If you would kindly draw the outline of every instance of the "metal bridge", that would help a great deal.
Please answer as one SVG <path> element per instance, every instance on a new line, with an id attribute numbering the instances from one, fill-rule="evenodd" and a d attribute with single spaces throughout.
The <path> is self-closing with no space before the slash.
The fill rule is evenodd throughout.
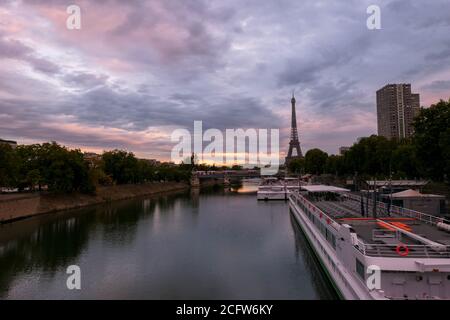
<path id="1" fill-rule="evenodd" d="M 241 170 L 233 170 L 211 171 L 196 171 L 194 172 L 199 179 L 221 179 L 225 178 L 225 177 L 230 179 L 237 178 L 257 178 L 261 177 L 260 170 L 252 169 L 243 169 Z"/>

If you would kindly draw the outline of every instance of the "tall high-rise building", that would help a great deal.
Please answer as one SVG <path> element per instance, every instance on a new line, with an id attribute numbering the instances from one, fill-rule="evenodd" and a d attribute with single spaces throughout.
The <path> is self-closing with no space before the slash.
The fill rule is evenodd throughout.
<path id="1" fill-rule="evenodd" d="M 377 111 L 378 135 L 383 136 L 389 139 L 396 138 L 398 139 L 410 137 L 413 133 L 413 121 L 420 111 L 420 95 L 418 94 L 411 93 L 411 84 L 389 84 L 377 91 Z"/>

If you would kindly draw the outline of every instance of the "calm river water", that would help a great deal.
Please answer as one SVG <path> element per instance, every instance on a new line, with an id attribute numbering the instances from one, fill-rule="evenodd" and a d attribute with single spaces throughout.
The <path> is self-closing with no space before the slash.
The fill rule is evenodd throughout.
<path id="1" fill-rule="evenodd" d="M 231 190 L 211 189 L 194 192 L 190 191 L 158 197 L 125 201 L 54 215 L 49 215 L 0 226 L 0 299 L 332 299 L 336 297 L 291 215 L 286 202 L 257 202 L 253 187 L 245 186 Z M 66 284 L 68 275 L 66 271 L 69 265 L 78 265 L 81 270 L 81 290 L 68 290 Z"/>

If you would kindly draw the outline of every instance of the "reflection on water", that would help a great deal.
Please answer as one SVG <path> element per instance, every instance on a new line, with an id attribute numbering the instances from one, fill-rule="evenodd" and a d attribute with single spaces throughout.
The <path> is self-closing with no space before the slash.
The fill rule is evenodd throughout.
<path id="1" fill-rule="evenodd" d="M 317 263 L 308 256 L 308 249 L 289 213 L 286 202 L 258 203 L 254 194 L 242 192 L 246 185 L 233 189 L 211 188 L 200 192 L 195 190 L 159 197 L 117 202 L 62 214 L 45 216 L 18 222 L 0 227 L 0 298 L 89 299 L 324 299 L 332 298 L 332 292 L 318 269 Z M 82 289 L 70 291 L 66 287 L 66 268 L 73 264 L 79 265 L 82 273 Z"/>
<path id="2" fill-rule="evenodd" d="M 233 183 L 231 184 L 230 189 L 235 192 L 242 193 L 256 193 L 258 189 L 258 187 L 262 180 L 258 178 L 254 178 L 252 179 L 247 179 L 243 182 Z"/>

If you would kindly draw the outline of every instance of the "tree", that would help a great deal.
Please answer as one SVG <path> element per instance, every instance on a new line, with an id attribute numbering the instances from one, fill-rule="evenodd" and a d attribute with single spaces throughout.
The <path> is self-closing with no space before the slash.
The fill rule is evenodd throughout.
<path id="1" fill-rule="evenodd" d="M 361 139 L 359 142 L 354 144 L 344 155 L 344 162 L 346 174 L 352 174 L 356 172 L 373 176 L 388 176 L 390 172 L 390 168 L 392 165 L 392 153 L 398 145 L 398 142 L 394 140 L 389 140 L 381 136 L 372 135 L 372 136 Z"/>
<path id="2" fill-rule="evenodd" d="M 392 156 L 392 164 L 391 168 L 395 175 L 399 178 L 415 178 L 419 177 L 418 165 L 417 162 L 415 148 L 413 144 L 409 143 L 402 143 L 393 151 Z"/>
<path id="3" fill-rule="evenodd" d="M 20 146 L 13 150 L 9 145 L 0 145 L 0 186 L 17 187 L 20 191 L 28 187 L 31 191 L 36 187 L 47 186 L 50 192 L 67 193 L 75 191 L 86 193 L 94 193 L 98 184 L 103 185 L 134 183 L 143 183 L 151 181 L 189 181 L 191 173 L 191 166 L 178 166 L 171 164 L 156 165 L 147 160 L 139 160 L 131 153 L 119 150 L 104 152 L 101 159 L 94 165 L 90 165 L 84 158 L 84 154 L 79 150 L 70 150 L 54 142 L 49 143 Z"/>
<path id="4" fill-rule="evenodd" d="M 327 159 L 325 167 L 325 172 L 330 174 L 341 175 L 345 174 L 346 172 L 344 157 L 339 155 L 332 155 L 327 158 Z"/>
<path id="5" fill-rule="evenodd" d="M 291 160 L 290 160 L 288 164 L 288 171 L 295 174 L 301 174 L 305 172 L 305 159 L 303 158 L 295 158 Z"/>
<path id="6" fill-rule="evenodd" d="M 102 169 L 98 167 L 94 167 L 89 170 L 90 179 L 95 186 L 100 185 L 104 186 L 108 186 L 113 185 L 113 181 L 111 177 L 105 174 L 103 170 Z"/>
<path id="7" fill-rule="evenodd" d="M 328 156 L 328 154 L 319 149 L 311 149 L 306 153 L 305 158 L 305 168 L 308 173 L 315 174 L 320 174 L 324 173 L 326 163 Z"/>
<path id="8" fill-rule="evenodd" d="M 135 157 L 133 153 L 129 153 L 125 151 L 119 150 L 114 150 L 112 151 L 104 152 L 102 156 L 103 164 L 103 169 L 106 174 L 112 177 L 112 178 L 117 184 L 121 184 L 134 183 L 138 182 L 138 171 L 139 171 L 137 158 Z"/>
<path id="9" fill-rule="evenodd" d="M 89 169 L 88 165 L 84 160 L 83 153 L 79 150 L 69 150 L 65 147 L 60 146 L 55 142 L 50 143 L 43 143 L 37 150 L 37 160 L 40 173 L 43 178 L 43 182 L 48 185 L 49 190 L 59 192 L 68 192 L 79 191 L 89 193 L 94 192 L 95 188 L 89 176 Z"/>
<path id="10" fill-rule="evenodd" d="M 426 109 L 422 109 L 419 115 L 414 122 L 414 126 L 415 132 L 413 140 L 416 151 L 417 160 L 423 173 L 427 176 L 433 179 L 450 183 L 450 101 L 442 101 Z"/>
<path id="11" fill-rule="evenodd" d="M 42 169 L 40 166 L 39 158 L 41 145 L 37 144 L 31 145 L 22 145 L 18 146 L 15 150 L 18 158 L 18 166 L 19 170 L 18 175 L 18 185 L 19 189 L 29 188 L 32 189 L 37 185 L 41 188 L 44 183 L 44 179 L 42 173 Z"/>
<path id="12" fill-rule="evenodd" d="M 18 163 L 16 154 L 14 150 L 10 145 L 6 144 L 0 144 L 0 187 L 14 187 L 17 183 L 18 167 Z"/>
<path id="13" fill-rule="evenodd" d="M 156 172 L 155 174 L 156 169 L 155 166 L 154 166 L 147 161 L 145 160 L 139 160 L 138 163 L 138 181 L 141 182 L 145 182 L 154 181 L 156 177 Z"/>

